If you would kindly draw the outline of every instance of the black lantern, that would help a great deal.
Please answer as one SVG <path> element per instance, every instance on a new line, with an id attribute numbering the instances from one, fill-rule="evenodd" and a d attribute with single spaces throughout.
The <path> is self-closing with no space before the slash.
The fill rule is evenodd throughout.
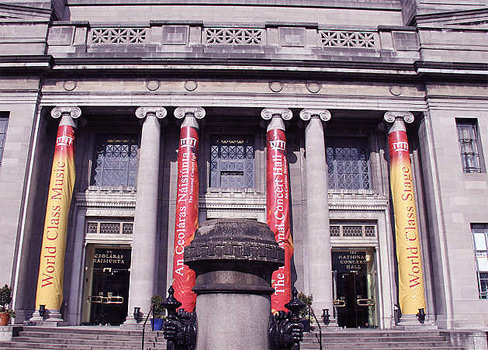
<path id="1" fill-rule="evenodd" d="M 138 323 L 142 321 L 142 316 L 140 310 L 142 308 L 138 307 L 134 307 L 134 314 L 133 312 L 134 318 L 137 322 Z"/>
<path id="2" fill-rule="evenodd" d="M 426 316 L 426 314 L 424 308 L 419 308 L 418 310 L 420 311 L 416 314 L 418 321 L 422 324 L 424 324 Z"/>
<path id="3" fill-rule="evenodd" d="M 330 318 L 329 309 L 322 309 L 323 313 L 322 312 L 322 316 L 321 316 L 323 321 L 326 326 L 330 324 Z"/>
<path id="4" fill-rule="evenodd" d="M 43 319 L 44 317 L 46 312 L 46 308 L 45 305 L 39 305 L 39 314 Z"/>

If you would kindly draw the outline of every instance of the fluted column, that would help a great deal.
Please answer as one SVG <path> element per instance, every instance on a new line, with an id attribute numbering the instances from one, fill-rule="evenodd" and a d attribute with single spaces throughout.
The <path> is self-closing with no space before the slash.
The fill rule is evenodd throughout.
<path id="1" fill-rule="evenodd" d="M 127 323 L 135 323 L 134 316 L 134 307 L 140 307 L 143 314 L 147 314 L 150 308 L 151 298 L 156 290 L 158 258 L 157 222 L 158 214 L 159 163 L 160 155 L 160 124 L 159 120 L 165 117 L 167 113 L 163 107 L 139 107 L 136 111 L 136 118 L 145 119 L 143 123 L 138 168 L 136 204 L 134 222 L 130 279 Z"/>
<path id="2" fill-rule="evenodd" d="M 198 133 L 199 129 L 198 120 L 204 118 L 205 114 L 205 110 L 200 107 L 177 107 L 174 112 L 175 117 L 183 120 L 181 127 L 178 151 L 178 170 L 177 193 L 175 216 L 175 227 L 172 284 L 174 291 L 174 297 L 182 304 L 180 308 L 190 313 L 194 310 L 196 302 L 196 295 L 192 290 L 195 284 L 195 272 L 184 264 L 184 254 L 185 248 L 192 242 L 198 223 L 199 184 L 198 163 L 198 151 L 199 137 Z"/>
<path id="3" fill-rule="evenodd" d="M 396 250 L 398 266 L 398 296 L 402 316 L 401 323 L 416 323 L 416 315 L 421 309 L 426 310 L 420 240 L 418 228 L 414 180 L 411 167 L 409 147 L 405 123 L 411 123 L 415 120 L 413 114 L 409 112 L 394 112 L 388 111 L 384 117 L 388 123 L 392 123 L 389 129 L 388 134 L 391 190 L 394 214 L 396 243 Z"/>
<path id="4" fill-rule="evenodd" d="M 324 308 L 329 309 L 331 316 L 333 308 L 333 293 L 331 253 L 328 199 L 328 171 L 326 161 L 326 153 L 323 122 L 330 120 L 331 116 L 330 111 L 323 109 L 305 109 L 300 112 L 300 118 L 308 123 L 305 132 L 306 166 L 305 178 L 306 182 L 307 215 L 306 248 L 306 254 L 308 258 L 308 269 L 309 293 L 313 295 L 313 307 L 316 314 L 321 314 Z"/>
<path id="5" fill-rule="evenodd" d="M 40 262 L 36 295 L 35 311 L 31 321 L 40 323 L 44 320 L 53 324 L 63 322 L 60 311 L 63 299 L 64 271 L 68 220 L 76 174 L 74 160 L 74 152 L 75 132 L 77 125 L 76 121 L 81 115 L 80 108 L 73 106 L 62 106 L 54 108 L 51 112 L 51 116 L 56 119 L 60 119 L 53 158 L 51 175 L 48 192 L 40 258 Z M 39 311 L 41 307 L 45 308 L 45 314 L 41 315 Z"/>
<path id="6" fill-rule="evenodd" d="M 274 233 L 276 241 L 285 252 L 285 259 L 284 266 L 273 272 L 271 284 L 275 291 L 271 296 L 271 307 L 273 314 L 282 311 L 287 311 L 286 304 L 291 300 L 291 261 L 293 253 L 293 245 L 291 233 L 290 218 L 290 195 L 288 165 L 286 154 L 286 140 L 284 120 L 290 120 L 292 117 L 292 110 L 280 108 L 267 108 L 262 110 L 261 114 L 262 118 L 269 121 L 267 129 L 267 144 L 266 151 L 267 155 L 266 176 L 266 200 L 267 224 Z"/>

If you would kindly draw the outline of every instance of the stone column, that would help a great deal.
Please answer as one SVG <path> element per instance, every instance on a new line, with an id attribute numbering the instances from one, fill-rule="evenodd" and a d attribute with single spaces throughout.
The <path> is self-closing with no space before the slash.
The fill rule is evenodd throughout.
<path id="1" fill-rule="evenodd" d="M 300 112 L 300 118 L 308 123 L 305 132 L 306 166 L 305 178 L 306 182 L 307 215 L 306 252 L 308 259 L 308 269 L 309 293 L 313 295 L 313 302 L 312 306 L 317 317 L 322 314 L 322 309 L 329 309 L 329 314 L 333 315 L 333 289 L 329 220 L 328 195 L 328 170 L 326 162 L 326 153 L 323 122 L 330 120 L 331 116 L 330 111 L 323 109 L 305 109 Z"/>
<path id="2" fill-rule="evenodd" d="M 398 265 L 398 295 L 400 307 L 402 313 L 401 324 L 407 325 L 411 323 L 417 324 L 416 316 L 421 310 L 426 311 L 421 252 L 416 206 L 414 179 L 411 167 L 409 147 L 406 130 L 405 122 L 412 123 L 415 117 L 409 112 L 387 112 L 384 117 L 387 122 L 392 123 L 388 133 L 391 193 L 394 213 L 397 261 Z"/>
<path id="3" fill-rule="evenodd" d="M 291 261 L 293 254 L 293 246 L 291 233 L 290 216 L 290 191 L 286 145 L 285 125 L 283 120 L 290 120 L 292 117 L 292 110 L 280 108 L 277 109 L 267 108 L 262 110 L 261 114 L 262 118 L 269 121 L 267 129 L 267 145 L 266 150 L 267 154 L 266 175 L 266 203 L 267 223 L 275 235 L 275 239 L 279 245 L 285 252 L 285 264 L 272 274 L 272 286 L 275 290 L 271 297 L 271 304 L 272 312 L 287 311 L 286 305 L 291 299 L 292 282 L 291 281 Z"/>
<path id="4" fill-rule="evenodd" d="M 159 177 L 160 142 L 160 125 L 159 120 L 165 117 L 167 113 L 163 107 L 139 107 L 135 113 L 137 118 L 144 119 L 139 157 L 137 184 L 136 206 L 135 211 L 130 278 L 127 325 L 136 323 L 134 316 L 134 307 L 140 307 L 143 314 L 147 314 L 150 308 L 151 298 L 156 290 L 158 258 L 157 252 L 159 247 L 157 237 Z"/>
<path id="5" fill-rule="evenodd" d="M 196 295 L 193 291 L 195 280 L 195 272 L 184 264 L 184 252 L 186 248 L 191 242 L 198 227 L 199 180 L 198 167 L 198 151 L 199 137 L 198 133 L 199 127 L 197 119 L 202 119 L 205 115 L 205 110 L 200 107 L 180 107 L 175 109 L 174 114 L 177 119 L 184 119 L 181 126 L 178 153 L 178 169 L 177 194 L 175 214 L 175 225 L 174 244 L 173 267 L 172 275 L 173 279 L 172 285 L 174 289 L 174 296 L 178 301 L 182 303 L 181 309 L 191 312 L 195 309 Z"/>
<path id="6" fill-rule="evenodd" d="M 37 323 L 47 322 L 52 325 L 57 325 L 64 322 L 60 311 L 63 300 L 64 271 L 69 212 L 71 204 L 76 174 L 74 160 L 74 153 L 75 131 L 77 124 L 76 120 L 81 116 L 80 108 L 73 106 L 54 107 L 50 115 L 56 119 L 60 118 L 53 157 L 51 176 L 49 185 L 44 227 L 43 232 L 39 271 L 36 298 L 35 311 L 30 321 Z M 42 306 L 45 310 L 45 314 L 41 316 L 39 310 Z"/>

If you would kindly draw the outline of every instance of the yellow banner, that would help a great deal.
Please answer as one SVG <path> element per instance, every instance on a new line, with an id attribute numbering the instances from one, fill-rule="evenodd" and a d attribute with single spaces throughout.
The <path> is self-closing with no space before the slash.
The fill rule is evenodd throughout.
<path id="1" fill-rule="evenodd" d="M 410 162 L 407 136 L 405 130 L 396 130 L 391 132 L 388 136 L 390 154 L 391 186 L 395 220 L 396 246 L 398 264 L 399 282 L 399 301 L 402 314 L 408 315 L 417 314 L 420 308 L 426 309 L 425 302 L 422 267 L 420 249 L 420 241 L 418 231 L 418 224 L 415 200 L 413 177 Z"/>
<path id="2" fill-rule="evenodd" d="M 39 305 L 45 305 L 47 310 L 60 310 L 63 298 L 63 288 L 64 266 L 68 218 L 75 179 L 74 150 L 74 128 L 70 125 L 62 125 L 64 118 L 60 124 L 58 130 L 50 180 L 41 252 L 36 298 L 36 309 L 39 309 Z"/>

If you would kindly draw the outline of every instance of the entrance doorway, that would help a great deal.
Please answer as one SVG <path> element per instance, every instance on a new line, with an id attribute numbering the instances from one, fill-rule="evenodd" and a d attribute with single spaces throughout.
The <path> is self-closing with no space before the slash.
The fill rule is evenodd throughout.
<path id="1" fill-rule="evenodd" d="M 126 248 L 102 246 L 95 246 L 89 245 L 87 248 L 87 257 L 85 269 L 85 299 L 86 303 L 83 314 L 83 323 L 95 325 L 120 325 L 125 321 L 128 309 L 129 271 L 131 259 L 131 250 Z"/>
<path id="2" fill-rule="evenodd" d="M 376 282 L 374 258 L 374 250 L 345 250 L 333 251 L 332 254 L 334 281 L 334 311 L 339 326 L 349 328 L 375 328 L 377 324 L 376 301 Z"/>

